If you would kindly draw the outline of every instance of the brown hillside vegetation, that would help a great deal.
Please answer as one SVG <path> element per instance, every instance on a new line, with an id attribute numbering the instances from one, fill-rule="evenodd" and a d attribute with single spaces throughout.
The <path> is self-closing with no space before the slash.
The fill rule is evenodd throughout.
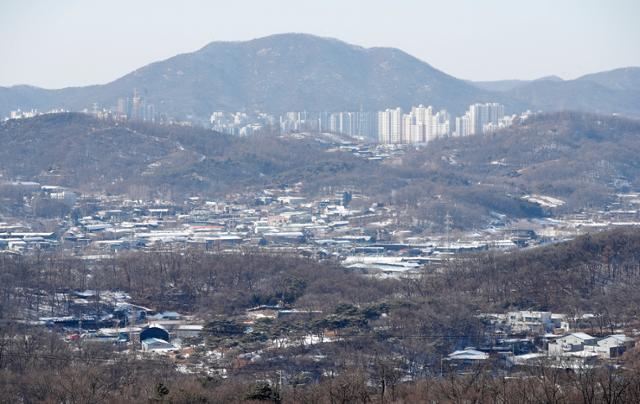
<path id="1" fill-rule="evenodd" d="M 499 376 L 497 363 L 472 369 L 465 376 L 448 371 L 439 359 L 453 349 L 482 343 L 483 325 L 477 314 L 519 308 L 547 309 L 570 313 L 597 313 L 591 332 L 597 336 L 637 321 L 640 304 L 640 232 L 622 229 L 580 237 L 576 240 L 513 253 L 469 255 L 438 267 L 427 267 L 421 278 L 390 280 L 365 279 L 330 262 L 317 263 L 301 258 L 250 253 L 238 255 L 205 254 L 199 251 L 127 253 L 88 268 L 84 260 L 66 256 L 0 257 L 3 330 L 0 354 L 0 383 L 8 401 L 130 402 L 139 400 L 186 402 L 242 402 L 248 400 L 283 402 L 413 402 L 425 400 L 491 402 L 498 396 L 502 402 L 606 402 L 610 394 L 616 394 L 615 402 L 632 402 L 640 388 L 636 351 L 631 351 L 625 368 L 599 368 L 576 373 L 541 366 L 529 368 L 522 379 L 507 379 Z M 84 288 L 125 290 L 137 301 L 156 308 L 195 311 L 208 320 L 204 342 L 209 349 L 222 349 L 238 353 L 256 351 L 264 341 L 333 329 L 342 342 L 262 352 L 262 360 L 229 372 L 226 379 L 196 374 L 179 374 L 164 360 L 135 361 L 105 345 L 65 345 L 54 333 L 6 321 L 19 318 L 24 309 L 51 304 L 43 297 L 58 292 Z M 301 309 L 321 310 L 320 317 L 256 322 L 251 333 L 235 332 L 245 308 L 277 302 Z M 399 374 L 412 374 L 413 380 L 399 380 Z"/>
<path id="2" fill-rule="evenodd" d="M 82 114 L 59 114 L 6 122 L 0 125 L 0 172 L 6 180 L 22 179 L 67 186 L 87 191 L 127 194 L 137 197 L 162 197 L 179 201 L 191 195 L 215 196 L 301 182 L 305 193 L 316 195 L 329 188 L 350 190 L 367 195 L 370 200 L 393 204 L 402 208 L 407 218 L 414 217 L 426 228 L 441 226 L 445 213 L 450 212 L 457 227 L 466 228 L 485 225 L 495 212 L 517 218 L 578 211 L 587 208 L 602 209 L 614 193 L 637 189 L 640 183 L 640 123 L 628 119 L 571 113 L 536 116 L 520 124 L 491 135 L 436 140 L 422 149 L 410 151 L 399 160 L 380 162 L 364 160 L 346 152 L 327 152 L 330 146 L 316 141 L 311 137 L 296 139 L 268 135 L 239 138 L 191 127 L 146 125 L 129 122 L 100 121 Z M 523 200 L 521 196 L 537 193 L 563 199 L 566 204 L 550 211 Z"/>

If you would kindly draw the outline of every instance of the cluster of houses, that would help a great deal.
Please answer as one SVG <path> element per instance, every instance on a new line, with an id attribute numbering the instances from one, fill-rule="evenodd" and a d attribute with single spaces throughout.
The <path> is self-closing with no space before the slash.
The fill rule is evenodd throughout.
<path id="1" fill-rule="evenodd" d="M 59 244 L 55 232 L 37 232 L 31 231 L 23 226 L 19 225 L 9 225 L 6 223 L 0 223 L 0 250 L 10 251 L 16 253 L 21 253 L 30 249 L 49 249 Z"/>
<path id="2" fill-rule="evenodd" d="M 61 332 L 69 342 L 120 344 L 131 352 L 142 352 L 149 355 L 167 355 L 187 371 L 195 366 L 204 366 L 201 362 L 185 362 L 198 347 L 204 347 L 202 337 L 208 335 L 202 319 L 172 311 L 159 312 L 131 302 L 129 294 L 116 291 L 84 290 L 58 294 L 36 310 L 49 315 L 39 317 L 35 323 Z M 630 331 L 597 336 L 589 334 L 584 326 L 589 316 L 574 318 L 564 314 L 541 311 L 513 311 L 501 314 L 483 314 L 479 316 L 486 327 L 484 338 L 479 345 L 457 350 L 442 358 L 442 362 L 464 371 L 471 365 L 500 362 L 508 369 L 536 366 L 543 362 L 548 366 L 577 370 L 617 360 L 627 351 L 635 346 L 635 334 Z M 236 318 L 238 324 L 243 325 L 245 334 L 251 333 L 259 322 L 266 319 L 276 320 L 286 318 L 304 322 L 314 321 L 322 317 L 324 313 L 277 305 L 264 305 L 245 310 L 245 314 Z M 307 345 L 330 343 L 340 340 L 340 334 L 329 330 L 307 335 L 288 335 L 264 341 L 262 346 L 254 351 L 237 354 L 236 362 L 248 363 L 260 360 L 261 355 L 268 350 Z M 228 366 L 228 347 L 204 352 L 205 362 L 214 368 Z"/>
<path id="3" fill-rule="evenodd" d="M 485 229 L 451 235 L 449 226 L 442 234 L 426 235 L 416 230 L 397 207 L 376 202 L 363 194 L 346 189 L 327 191 L 324 196 L 309 197 L 299 184 L 229 195 L 219 200 L 190 197 L 180 203 L 161 200 L 134 200 L 122 196 L 82 195 L 60 186 L 19 181 L 0 184 L 7 203 L 19 196 L 24 201 L 26 211 L 35 211 L 51 202 L 53 207 L 73 209 L 75 213 L 65 219 L 35 220 L 32 224 L 23 217 L 0 221 L 0 252 L 17 254 L 44 249 L 65 249 L 81 255 L 105 255 L 124 250 L 165 247 L 192 247 L 218 251 L 252 248 L 288 252 L 319 259 L 331 258 L 339 260 L 345 267 L 357 272 L 379 276 L 408 276 L 418 273 L 428 264 L 450 258 L 453 254 L 489 250 L 503 250 L 536 245 L 550 241 L 568 239 L 585 230 L 615 226 L 640 225 L 640 193 L 618 194 L 607 210 L 536 219 L 510 224 L 509 218 L 497 212 L 492 212 L 493 222 Z M 373 149 L 371 145 L 358 145 L 334 140 L 337 150 L 347 149 L 363 158 L 387 158 L 403 152 L 401 148 Z M 562 200 L 544 195 L 529 195 L 530 199 L 542 204 L 562 205 Z"/>
<path id="4" fill-rule="evenodd" d="M 192 247 L 218 251 L 254 248 L 288 252 L 320 259 L 331 258 L 341 260 L 344 266 L 358 272 L 379 275 L 413 274 L 425 265 L 456 253 L 493 249 L 515 248 L 541 242 L 535 232 L 504 228 L 453 240 L 441 234 L 428 237 L 405 228 L 398 219 L 400 214 L 395 207 L 372 201 L 364 195 L 345 190 L 328 192 L 324 196 L 311 198 L 304 193 L 300 184 L 229 196 L 221 200 L 213 201 L 193 196 L 180 203 L 159 200 L 149 201 L 134 200 L 116 196 L 79 196 L 64 188 L 33 183 L 21 183 L 16 186 L 41 198 L 52 198 L 85 214 L 77 215 L 48 226 L 56 231 L 32 231 L 33 226 L 20 222 L 0 223 L 0 252 L 26 253 L 39 249 L 65 249 L 81 255 L 105 255 L 124 250 L 166 247 Z"/>
<path id="5" fill-rule="evenodd" d="M 597 337 L 582 331 L 572 330 L 569 325 L 570 321 L 566 315 L 539 311 L 518 311 L 505 314 L 486 315 L 482 317 L 495 326 L 486 339 L 487 342 L 479 347 L 467 347 L 453 352 L 442 359 L 446 363 L 463 371 L 471 365 L 492 361 L 498 361 L 508 369 L 541 365 L 578 370 L 617 360 L 627 351 L 635 347 L 635 338 L 623 333 L 619 333 Z M 150 323 L 139 331 L 139 339 L 142 351 L 157 354 L 179 354 L 188 351 L 194 347 L 180 343 L 184 338 L 198 336 L 203 330 L 201 325 L 185 325 L 176 319 L 170 320 L 164 319 Z M 238 356 L 237 360 L 249 363 L 260 359 L 262 350 L 327 343 L 331 343 L 340 340 L 340 336 L 326 329 L 324 333 L 293 337 L 282 337 L 267 341 L 262 349 L 255 352 L 247 352 Z M 323 313 L 275 306 L 259 306 L 247 310 L 242 323 L 246 328 L 246 332 L 250 332 L 256 321 L 267 319 L 276 319 L 294 316 L 302 321 L 317 318 Z M 219 358 L 225 356 L 224 349 L 220 348 L 208 356 Z"/>
<path id="6" fill-rule="evenodd" d="M 49 313 L 45 316 L 38 316 L 37 320 L 29 323 L 51 328 L 62 333 L 68 342 L 132 344 L 143 352 L 163 353 L 180 351 L 184 339 L 198 337 L 203 329 L 202 321 L 192 316 L 183 315 L 173 311 L 157 312 L 149 308 L 131 303 L 131 297 L 125 292 L 86 290 L 66 293 L 59 293 L 50 301 L 58 302 L 55 306 L 50 303 L 37 308 L 37 313 Z"/>
<path id="7" fill-rule="evenodd" d="M 553 313 L 545 311 L 514 311 L 503 314 L 485 314 L 481 317 L 489 327 L 490 334 L 483 345 L 479 347 L 469 347 L 452 352 L 444 360 L 455 366 L 464 367 L 468 365 L 493 360 L 500 360 L 510 366 L 531 366 L 543 362 L 547 365 L 570 369 L 578 369 L 596 365 L 600 362 L 615 360 L 635 346 L 635 338 L 622 332 L 597 337 L 580 330 L 572 329 L 571 324 L 580 324 L 582 319 L 569 318 L 566 314 Z"/>
<path id="8" fill-rule="evenodd" d="M 112 344 L 121 345 L 131 352 L 142 352 L 148 355 L 162 355 L 169 356 L 178 363 L 183 359 L 189 357 L 197 346 L 202 346 L 202 337 L 207 335 L 205 329 L 203 320 L 191 315 L 187 315 L 172 311 L 157 312 L 149 308 L 132 303 L 129 295 L 123 292 L 109 291 L 84 290 L 58 294 L 52 301 L 60 302 L 55 306 L 40 306 L 37 311 L 51 314 L 46 316 L 39 316 L 36 321 L 29 321 L 31 325 L 44 326 L 61 333 L 68 343 L 97 344 Z M 247 310 L 241 321 L 247 332 L 251 332 L 254 322 L 264 319 L 295 318 L 301 320 L 315 318 L 323 313 L 276 305 L 272 306 L 259 306 Z M 328 334 L 320 340 L 315 334 L 298 338 L 277 338 L 265 344 L 265 349 L 279 348 L 333 341 Z M 225 348 L 209 352 L 213 359 L 223 356 Z M 238 360 L 255 360 L 258 356 L 249 353 L 239 356 Z"/>

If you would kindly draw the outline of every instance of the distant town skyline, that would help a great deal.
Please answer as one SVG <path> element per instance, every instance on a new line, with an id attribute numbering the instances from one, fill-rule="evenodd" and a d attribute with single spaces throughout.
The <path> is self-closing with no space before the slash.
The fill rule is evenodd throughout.
<path id="1" fill-rule="evenodd" d="M 622 67 L 640 65 L 640 27 L 635 23 L 640 13 L 640 2 L 629 0 L 604 1 L 582 0 L 519 2 L 496 0 L 477 2 L 459 0 L 450 2 L 406 1 L 393 3 L 384 1 L 348 1 L 298 2 L 293 0 L 214 2 L 196 0 L 177 2 L 144 0 L 133 2 L 118 0 L 106 2 L 62 1 L 58 2 L 9 0 L 0 3 L 0 51 L 4 57 L 0 69 L 0 85 L 29 84 L 49 88 L 107 83 L 147 64 L 179 54 L 194 51 L 212 41 L 247 40 L 279 33 L 300 32 L 335 38 L 363 47 L 383 46 L 396 47 L 455 77 L 472 80 L 533 79 L 549 75 L 572 79 L 585 74 Z"/>

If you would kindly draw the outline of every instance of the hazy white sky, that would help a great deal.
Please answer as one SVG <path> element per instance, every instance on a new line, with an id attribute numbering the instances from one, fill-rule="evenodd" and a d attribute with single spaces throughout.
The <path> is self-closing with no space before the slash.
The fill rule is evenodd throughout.
<path id="1" fill-rule="evenodd" d="M 569 79 L 588 73 L 620 67 L 640 65 L 640 0 L 442 0 L 438 1 L 402 0 L 389 1 L 367 0 L 229 0 L 223 1 L 175 0 L 99 0 L 0 0 L 0 85 L 29 84 L 52 88 L 109 82 L 143 65 L 181 53 L 193 51 L 214 40 L 245 40 L 277 33 L 300 32 L 332 37 L 363 46 L 393 46 L 401 49 L 456 77 L 477 80 L 491 80 L 513 78 L 529 79 L 554 74 Z"/>

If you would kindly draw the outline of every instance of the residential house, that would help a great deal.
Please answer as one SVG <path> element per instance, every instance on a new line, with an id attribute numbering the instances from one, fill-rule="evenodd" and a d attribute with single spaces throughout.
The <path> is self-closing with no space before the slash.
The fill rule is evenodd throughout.
<path id="1" fill-rule="evenodd" d="M 556 339 L 556 340 L 548 344 L 548 351 L 549 355 L 558 357 L 567 355 L 575 352 L 584 351 L 586 346 L 592 347 L 597 345 L 597 338 L 582 332 L 576 332 Z"/>

